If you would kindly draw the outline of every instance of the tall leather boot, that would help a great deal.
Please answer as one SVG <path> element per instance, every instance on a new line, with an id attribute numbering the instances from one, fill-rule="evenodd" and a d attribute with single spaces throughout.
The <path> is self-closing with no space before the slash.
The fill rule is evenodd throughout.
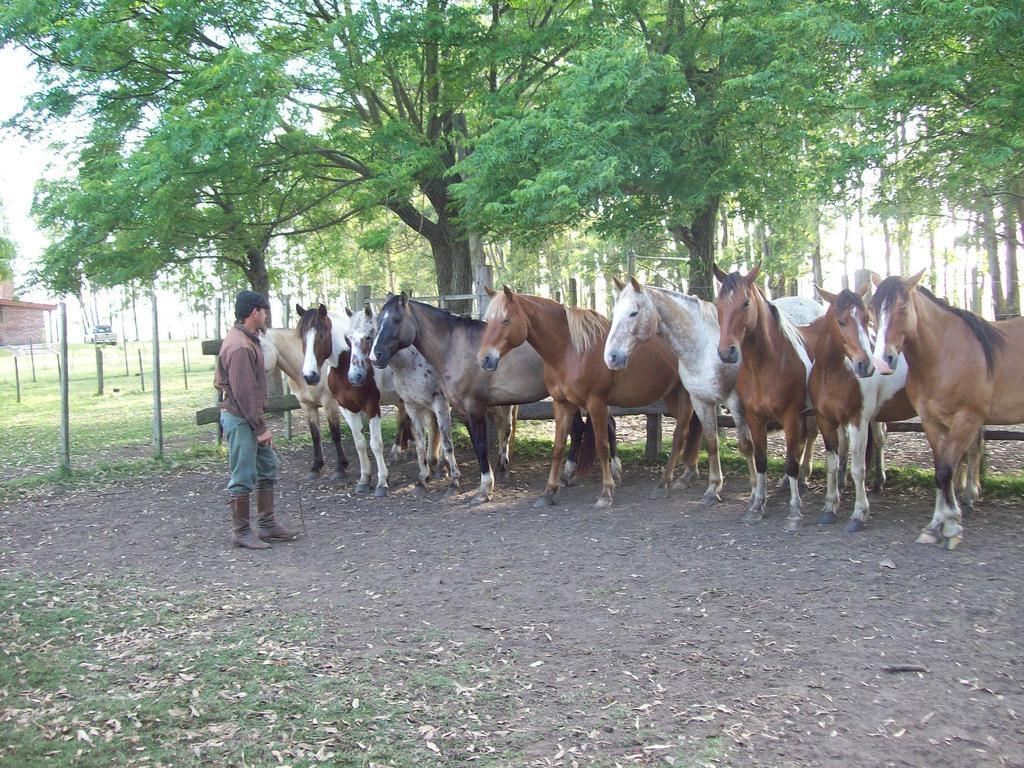
<path id="1" fill-rule="evenodd" d="M 231 496 L 233 534 L 233 542 L 235 546 L 257 550 L 268 549 L 270 545 L 262 541 L 252 530 L 250 526 L 250 494 Z"/>
<path id="2" fill-rule="evenodd" d="M 259 523 L 259 538 L 266 542 L 273 541 L 292 541 L 297 538 L 298 532 L 289 529 L 276 520 L 274 512 L 274 485 L 272 482 L 259 485 L 256 490 L 256 498 Z"/>

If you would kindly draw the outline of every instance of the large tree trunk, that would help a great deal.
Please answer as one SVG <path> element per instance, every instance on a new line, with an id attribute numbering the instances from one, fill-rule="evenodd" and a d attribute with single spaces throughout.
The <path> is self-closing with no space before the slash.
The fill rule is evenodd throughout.
<path id="1" fill-rule="evenodd" d="M 1005 309 L 1005 304 L 1002 284 L 993 200 L 990 196 L 981 199 L 982 229 L 983 241 L 988 264 L 991 286 L 993 314 L 997 319 L 1003 316 Z"/>
<path id="2" fill-rule="evenodd" d="M 716 222 L 720 199 L 715 197 L 708 200 L 703 208 L 688 226 L 682 225 L 670 226 L 669 231 L 677 241 L 686 246 L 689 256 L 688 292 L 705 300 L 714 299 L 713 272 L 712 267 L 715 255 Z"/>
<path id="3" fill-rule="evenodd" d="M 1003 205 L 1003 217 L 1006 266 L 1006 303 L 1005 310 L 1008 315 L 1020 316 L 1020 309 L 1019 286 L 1017 256 L 1017 243 L 1015 227 L 1016 223 L 1020 223 L 1024 228 L 1024 221 L 1015 222 L 1014 207 L 1014 201 L 1006 198 Z M 1015 202 L 1019 209 L 1024 209 L 1024 199 L 1018 196 Z"/>
<path id="4" fill-rule="evenodd" d="M 470 254 L 471 250 L 468 237 L 457 237 L 448 226 L 442 225 L 439 229 L 442 236 L 430 239 L 431 250 L 435 265 L 439 295 L 450 295 L 469 294 L 473 292 L 473 274 Z M 473 303 L 470 299 L 451 301 L 444 304 L 448 310 L 457 314 L 473 312 Z"/>
<path id="5" fill-rule="evenodd" d="M 885 274 L 887 276 L 892 274 L 891 265 L 891 235 L 890 235 L 888 218 L 886 216 L 882 216 L 882 222 L 884 242 L 884 256 Z"/>
<path id="6" fill-rule="evenodd" d="M 821 235 L 820 231 L 821 221 L 820 209 L 815 208 L 814 217 L 814 249 L 812 255 L 812 274 L 815 285 L 823 287 L 822 257 L 821 259 Z M 822 300 L 815 292 L 815 298 L 820 304 Z"/>

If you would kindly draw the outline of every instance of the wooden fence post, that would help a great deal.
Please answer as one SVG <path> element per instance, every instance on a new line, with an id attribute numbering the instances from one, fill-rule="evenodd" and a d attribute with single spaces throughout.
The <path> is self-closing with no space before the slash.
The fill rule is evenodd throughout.
<path id="1" fill-rule="evenodd" d="M 188 368 L 186 354 L 185 349 L 185 345 L 182 348 L 183 374 L 184 380 L 184 384 L 186 391 L 189 389 L 188 380 Z"/>
<path id="2" fill-rule="evenodd" d="M 126 373 L 125 374 L 126 377 L 130 375 L 129 363 L 127 349 L 127 342 L 126 337 L 123 336 L 122 340 L 123 346 L 123 353 Z"/>
<path id="3" fill-rule="evenodd" d="M 646 431 L 645 460 L 652 462 L 658 461 L 662 446 L 662 414 L 646 416 Z"/>
<path id="4" fill-rule="evenodd" d="M 477 306 L 477 315 L 478 319 L 482 319 L 489 304 L 490 298 L 484 289 L 485 287 L 489 287 L 493 289 L 493 275 L 492 266 L 485 264 L 479 264 L 474 267 L 474 281 Z"/>
<path id="5" fill-rule="evenodd" d="M 636 268 L 636 255 L 635 251 L 631 250 L 627 253 L 627 280 L 635 276 Z"/>
<path id="6" fill-rule="evenodd" d="M 222 336 L 221 323 L 221 317 L 222 299 L 218 297 L 215 301 L 215 340 L 221 340 Z M 219 419 L 216 424 L 217 438 L 217 444 L 219 448 L 223 443 L 223 428 Z M 221 399 L 221 391 L 215 388 L 214 401 L 214 406 L 219 406 Z"/>
<path id="7" fill-rule="evenodd" d="M 33 343 L 30 338 L 29 342 L 30 362 L 31 362 L 32 378 L 33 383 L 36 383 L 36 372 L 34 356 L 34 347 Z"/>
<path id="8" fill-rule="evenodd" d="M 69 393 L 69 376 L 67 360 L 68 353 L 67 330 L 67 308 L 65 302 L 60 302 L 60 308 L 59 329 L 60 333 L 60 353 L 58 360 L 60 367 L 61 421 L 60 443 L 61 447 L 61 467 L 63 471 L 70 472 L 71 468 L 70 449 Z M 63 357 L 63 364 L 59 363 Z"/>
<path id="9" fill-rule="evenodd" d="M 368 301 L 370 297 L 370 286 L 366 285 L 356 286 L 355 295 L 354 306 L 349 308 L 353 313 L 360 312 Z"/>
<path id="10" fill-rule="evenodd" d="M 97 395 L 103 396 L 104 392 L 104 382 L 103 359 L 102 349 L 97 343 L 95 346 L 96 362 L 97 384 Z"/>
<path id="11" fill-rule="evenodd" d="M 163 443 L 161 395 L 160 358 L 160 342 L 158 328 L 158 310 L 154 285 L 150 293 L 152 308 L 153 342 L 153 431 L 154 457 L 160 459 L 163 455 Z"/>
<path id="12" fill-rule="evenodd" d="M 145 386 L 144 373 L 142 359 L 142 352 L 141 348 L 137 349 L 138 357 L 139 374 L 140 378 L 141 391 L 145 394 Z"/>
<path id="13" fill-rule="evenodd" d="M 570 277 L 568 281 L 567 292 L 567 305 L 574 308 L 578 306 L 578 284 L 575 277 Z"/>
<path id="14" fill-rule="evenodd" d="M 21 403 L 20 390 L 20 379 L 18 363 L 18 359 L 15 355 L 14 360 L 14 365 L 16 388 L 16 402 Z"/>

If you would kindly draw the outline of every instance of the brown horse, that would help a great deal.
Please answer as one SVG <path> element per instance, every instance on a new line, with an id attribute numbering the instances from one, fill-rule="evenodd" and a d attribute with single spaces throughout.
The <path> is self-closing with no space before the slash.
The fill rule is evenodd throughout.
<path id="1" fill-rule="evenodd" d="M 835 522 L 839 496 L 840 439 L 844 430 L 848 430 L 851 459 L 851 474 L 854 481 L 856 500 L 846 532 L 862 531 L 870 510 L 865 485 L 867 445 L 872 421 L 898 421 L 914 417 L 915 413 L 904 389 L 908 369 L 903 358 L 899 359 L 894 376 L 881 376 L 872 363 L 868 324 L 869 316 L 863 301 L 868 286 L 859 294 L 846 289 L 835 295 L 815 286 L 818 292 L 828 305 L 822 328 L 811 349 L 814 362 L 809 383 L 811 398 L 826 449 L 828 470 L 825 505 L 818 524 L 830 524 Z"/>
<path id="2" fill-rule="evenodd" d="M 933 452 L 937 489 L 933 519 L 916 540 L 920 543 L 943 543 L 946 548 L 955 549 L 962 540 L 961 512 L 952 488 L 955 469 L 985 424 L 1014 424 L 1024 422 L 1024 388 L 1020 387 L 1024 371 L 1024 317 L 990 323 L 976 314 L 951 306 L 918 285 L 924 270 L 907 279 L 894 275 L 878 282 L 871 306 L 878 325 L 874 360 L 884 375 L 891 372 L 901 352 L 908 362 L 907 393 L 920 418 Z"/>
<path id="3" fill-rule="evenodd" d="M 604 364 L 603 351 L 610 324 L 605 318 L 590 310 L 568 308 L 552 300 L 534 296 L 516 294 L 506 286 L 500 295 L 488 289 L 492 300 L 485 317 L 487 326 L 480 344 L 478 359 L 483 370 L 495 371 L 502 357 L 528 341 L 544 361 L 544 383 L 553 400 L 555 417 L 555 439 L 547 488 L 534 506 L 552 505 L 559 486 L 559 470 L 564 453 L 566 439 L 574 415 L 580 407 L 590 414 L 602 470 L 602 490 L 595 506 L 607 507 L 612 505 L 614 483 L 610 460 L 607 424 L 609 406 L 644 406 L 664 399 L 677 420 L 670 457 L 654 495 L 662 498 L 670 487 L 673 473 L 693 412 L 689 396 L 680 383 L 675 357 L 665 341 L 656 336 L 638 345 L 624 370 L 612 371 Z M 694 419 L 688 455 L 688 465 L 694 465 L 701 432 L 698 420 Z"/>
<path id="4" fill-rule="evenodd" d="M 781 424 L 785 434 L 787 454 L 785 470 L 790 486 L 790 511 L 787 521 L 787 530 L 796 531 L 802 526 L 801 503 L 798 478 L 801 450 L 807 438 L 807 425 L 803 415 L 808 406 L 807 381 L 811 365 L 800 331 L 787 320 L 768 302 L 755 283 L 760 269 L 756 266 L 745 276 L 738 273 L 727 274 L 715 264 L 714 271 L 722 286 L 715 300 L 721 332 L 718 353 L 724 363 L 741 363 L 736 385 L 751 436 L 756 483 L 744 520 L 750 522 L 763 519 L 765 513 L 768 425 L 774 420 Z"/>

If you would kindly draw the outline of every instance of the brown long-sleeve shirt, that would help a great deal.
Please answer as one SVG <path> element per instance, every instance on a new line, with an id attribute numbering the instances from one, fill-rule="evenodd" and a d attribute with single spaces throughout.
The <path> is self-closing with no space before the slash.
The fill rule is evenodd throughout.
<path id="1" fill-rule="evenodd" d="M 242 323 L 238 322 L 226 334 L 218 356 L 214 384 L 225 394 L 220 408 L 246 420 L 250 425 L 255 435 L 261 435 L 267 428 L 264 412 L 268 404 L 266 393 L 267 385 L 263 351 L 258 336 L 249 332 Z"/>

